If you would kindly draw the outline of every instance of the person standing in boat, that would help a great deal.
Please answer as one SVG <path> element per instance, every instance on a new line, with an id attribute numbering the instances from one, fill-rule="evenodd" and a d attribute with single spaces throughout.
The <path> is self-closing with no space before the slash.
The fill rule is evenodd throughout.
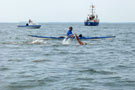
<path id="1" fill-rule="evenodd" d="M 26 22 L 26 26 L 33 25 L 33 23 L 31 19 L 30 18 L 27 24 Z"/>
<path id="2" fill-rule="evenodd" d="M 33 23 L 31 19 L 29 19 L 28 23 L 29 25 L 33 25 Z"/>

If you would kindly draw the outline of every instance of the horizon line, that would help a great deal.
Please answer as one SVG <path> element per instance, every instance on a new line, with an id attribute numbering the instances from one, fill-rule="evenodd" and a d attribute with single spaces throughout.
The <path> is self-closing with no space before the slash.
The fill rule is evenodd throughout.
<path id="1" fill-rule="evenodd" d="M 63 21 L 59 22 L 57 21 L 55 22 L 36 22 L 39 23 L 85 23 L 83 22 L 82 22 L 77 21 L 79 22 L 75 21 L 68 22 L 70 21 L 61 22 Z M 130 22 L 99 22 L 102 23 L 135 23 L 135 20 L 134 22 L 132 21 Z M 22 23 L 20 22 L 12 22 L 8 21 L 10 22 L 0 22 L 1 23 Z M 25 22 L 24 21 L 24 23 L 25 23 Z"/>

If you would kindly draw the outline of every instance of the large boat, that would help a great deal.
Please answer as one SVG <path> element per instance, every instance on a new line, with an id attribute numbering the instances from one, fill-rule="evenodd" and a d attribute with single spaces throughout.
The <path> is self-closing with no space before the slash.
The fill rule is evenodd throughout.
<path id="1" fill-rule="evenodd" d="M 42 26 L 35 23 L 33 23 L 33 21 L 29 19 L 28 23 L 21 25 L 17 25 L 17 27 L 21 28 L 19 27 L 23 28 L 26 28 L 37 29 L 41 27 Z"/>
<path id="2" fill-rule="evenodd" d="M 84 23 L 85 26 L 98 26 L 99 24 L 99 22 L 98 15 L 95 14 L 94 7 L 95 9 L 94 5 L 91 5 L 91 12 L 92 13 L 88 14 L 87 18 Z"/>

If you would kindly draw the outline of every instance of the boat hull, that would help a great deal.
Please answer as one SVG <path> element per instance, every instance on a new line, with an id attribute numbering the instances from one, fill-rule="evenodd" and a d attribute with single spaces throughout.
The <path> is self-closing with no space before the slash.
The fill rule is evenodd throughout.
<path id="1" fill-rule="evenodd" d="M 99 24 L 99 22 L 84 22 L 84 25 L 87 26 L 98 26 Z"/>
<path id="2" fill-rule="evenodd" d="M 83 40 L 96 39 L 102 39 L 111 38 L 115 38 L 115 36 L 104 36 L 102 37 L 79 37 L 79 39 Z M 62 40 L 66 37 L 49 37 L 36 35 L 27 35 L 29 36 L 38 38 L 49 39 L 55 39 Z M 74 39 L 73 37 L 72 39 Z"/>
<path id="3" fill-rule="evenodd" d="M 16 27 L 22 28 L 26 28 L 37 29 L 41 27 L 41 25 L 27 25 L 29 26 L 23 25 L 19 25 Z"/>

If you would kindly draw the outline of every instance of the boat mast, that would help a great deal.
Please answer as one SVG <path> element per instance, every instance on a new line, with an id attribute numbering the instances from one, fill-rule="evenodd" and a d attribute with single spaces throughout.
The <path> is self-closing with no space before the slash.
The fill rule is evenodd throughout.
<path id="1" fill-rule="evenodd" d="M 94 5 L 92 4 L 91 8 L 92 6 L 92 17 L 94 14 Z"/>

